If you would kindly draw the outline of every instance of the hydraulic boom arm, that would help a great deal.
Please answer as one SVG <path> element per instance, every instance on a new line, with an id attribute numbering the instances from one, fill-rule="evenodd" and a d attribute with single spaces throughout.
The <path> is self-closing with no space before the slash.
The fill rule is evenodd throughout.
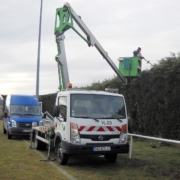
<path id="1" fill-rule="evenodd" d="M 65 54 L 65 50 L 64 45 L 65 44 L 60 41 L 63 41 L 61 37 L 65 31 L 66 31 L 71 28 L 90 46 L 95 46 L 96 48 L 103 57 L 108 63 L 115 72 L 120 79 L 122 80 L 125 85 L 127 85 L 127 79 L 121 74 L 116 66 L 108 55 L 108 53 L 107 53 L 96 39 L 94 36 L 81 19 L 75 12 L 72 8 L 69 3 L 64 3 L 64 4 L 63 8 L 60 8 L 56 9 L 55 31 L 55 32 L 58 51 L 58 55 L 56 56 L 56 60 L 60 66 L 60 72 L 62 80 L 59 80 L 63 83 L 63 81 L 69 80 L 67 65 Z M 81 35 L 73 26 L 73 20 L 74 20 L 86 36 L 86 38 Z M 63 85 L 62 83 L 62 87 L 67 87 L 67 83 L 69 82 L 64 82 L 66 84 Z M 59 56 L 64 56 L 63 59 Z"/>

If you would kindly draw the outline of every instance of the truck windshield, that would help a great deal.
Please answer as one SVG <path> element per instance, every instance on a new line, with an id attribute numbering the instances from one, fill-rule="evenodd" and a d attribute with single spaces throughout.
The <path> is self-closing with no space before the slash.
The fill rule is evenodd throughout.
<path id="1" fill-rule="evenodd" d="M 124 99 L 123 97 L 118 96 L 90 94 L 72 94 L 71 97 L 70 117 L 81 118 L 92 118 L 105 119 L 109 118 L 114 119 L 122 119 L 126 118 L 126 113 Z"/>
<path id="2" fill-rule="evenodd" d="M 26 115 L 33 116 L 37 116 L 41 115 L 40 108 L 39 106 L 34 106 L 18 105 L 11 105 L 10 110 L 10 114 L 13 115 Z"/>

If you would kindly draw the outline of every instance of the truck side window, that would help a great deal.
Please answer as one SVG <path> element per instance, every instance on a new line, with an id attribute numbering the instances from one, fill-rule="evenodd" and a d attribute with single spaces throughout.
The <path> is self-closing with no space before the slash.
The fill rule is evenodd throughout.
<path id="1" fill-rule="evenodd" d="M 64 120 L 65 121 L 66 121 L 67 113 L 67 97 L 65 96 L 60 96 L 58 101 L 58 105 L 60 105 L 60 115 Z"/>

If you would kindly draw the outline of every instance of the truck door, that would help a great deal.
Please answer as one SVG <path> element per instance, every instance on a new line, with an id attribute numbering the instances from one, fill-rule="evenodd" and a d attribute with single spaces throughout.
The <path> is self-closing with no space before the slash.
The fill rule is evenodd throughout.
<path id="1" fill-rule="evenodd" d="M 65 137 L 66 139 L 66 134 L 65 132 L 66 128 L 67 112 L 67 97 L 65 96 L 59 96 L 58 99 L 58 105 L 60 109 L 59 110 L 59 117 L 56 118 L 55 122 L 56 128 L 55 132 L 59 132 L 64 140 Z"/>

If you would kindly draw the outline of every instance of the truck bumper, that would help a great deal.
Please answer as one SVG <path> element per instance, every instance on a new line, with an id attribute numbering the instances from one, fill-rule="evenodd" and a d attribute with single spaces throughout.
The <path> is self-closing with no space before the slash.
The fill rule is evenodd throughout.
<path id="1" fill-rule="evenodd" d="M 106 144 L 107 145 L 101 144 L 85 145 L 77 145 L 70 143 L 68 143 L 64 141 L 62 141 L 62 147 L 64 151 L 64 153 L 71 155 L 77 155 L 79 154 L 84 155 L 89 154 L 87 155 L 100 154 L 111 154 L 128 153 L 129 151 L 129 143 L 121 144 L 110 144 L 112 145 Z M 110 146 L 111 148 L 111 150 L 109 151 L 93 151 L 94 147 L 104 147 L 106 146 Z"/>
<path id="2" fill-rule="evenodd" d="M 19 127 L 16 128 L 8 127 L 8 132 L 9 130 L 10 135 L 18 135 L 16 136 L 21 135 L 23 135 L 28 136 L 30 132 L 31 128 L 17 128 Z"/>

